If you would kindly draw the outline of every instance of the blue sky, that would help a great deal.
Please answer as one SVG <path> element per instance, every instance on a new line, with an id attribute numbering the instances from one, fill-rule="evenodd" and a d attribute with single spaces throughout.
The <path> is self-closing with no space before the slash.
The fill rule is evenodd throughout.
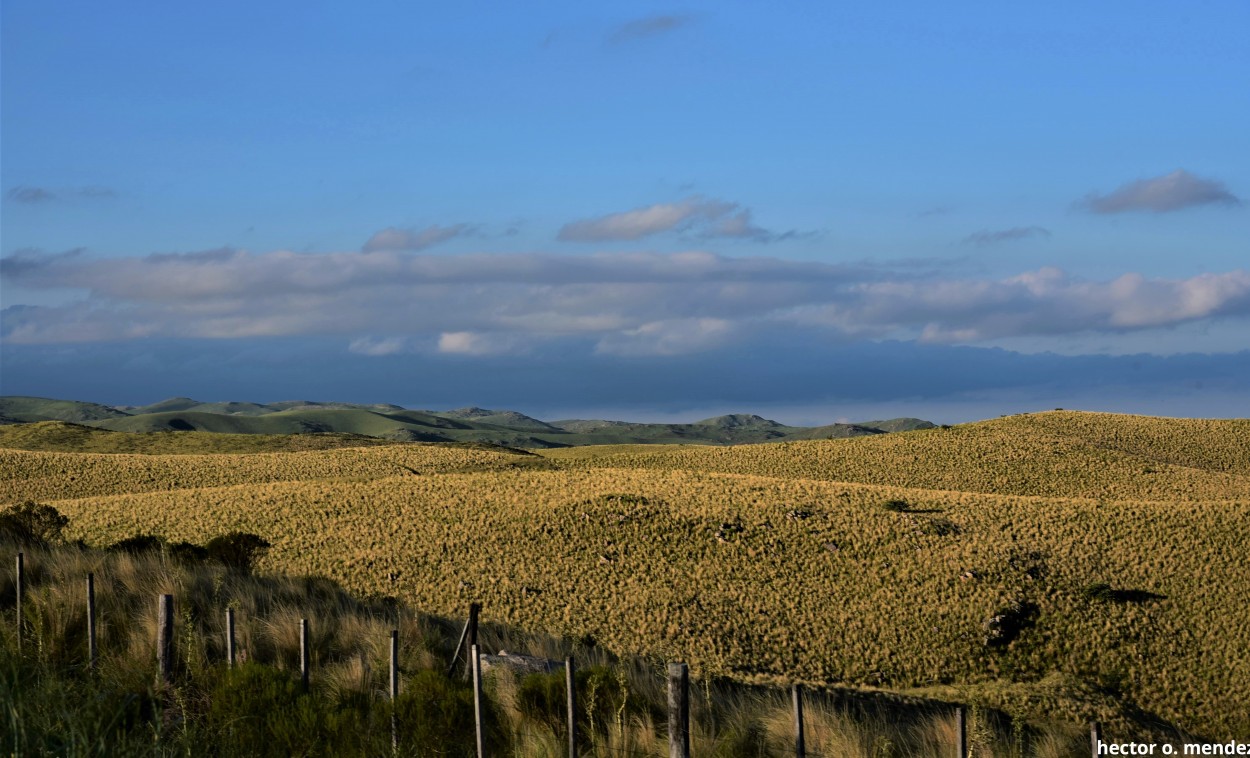
<path id="1" fill-rule="evenodd" d="M 904 412 L 955 421 L 1056 405 L 1180 415 L 1250 416 L 1250 112 L 1250 6 L 1243 2 L 999 4 L 518 3 L 217 3 L 200 6 L 11 1 L 3 5 L 0 391 L 136 404 L 175 394 L 261 401 L 305 397 L 425 406 L 506 405 L 541 416 L 610 413 L 637 418 L 686 418 L 726 410 L 759 411 L 796 423 Z"/>

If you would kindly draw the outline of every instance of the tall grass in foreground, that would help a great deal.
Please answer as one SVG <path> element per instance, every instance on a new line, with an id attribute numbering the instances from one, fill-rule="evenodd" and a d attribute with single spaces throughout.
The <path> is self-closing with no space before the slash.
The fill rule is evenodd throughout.
<path id="1" fill-rule="evenodd" d="M 0 752 L 26 756 L 145 755 L 385 755 L 391 752 L 390 721 L 398 717 L 401 755 L 464 756 L 473 755 L 473 706 L 468 682 L 445 671 L 459 632 L 459 622 L 414 613 L 388 597 L 355 598 L 328 580 L 247 575 L 213 564 L 182 565 L 163 552 L 132 554 L 68 547 L 26 548 L 25 630 L 20 654 L 13 624 L 15 546 L 0 545 L 4 568 L 0 575 L 0 736 Z M 558 660 L 570 654 L 578 659 L 580 724 L 585 756 L 666 756 L 663 662 L 614 656 L 592 644 L 527 633 L 513 627 L 485 624 L 479 637 L 483 648 Z M 816 693 L 808 696 L 806 722 L 810 756 L 939 756 L 953 753 L 954 727 L 950 710 L 938 704 Z M 792 756 L 793 728 L 788 692 L 697 679 L 693 684 L 693 750 L 699 756 Z M 563 672 L 522 676 L 502 668 L 487 677 L 488 742 L 493 756 L 565 756 Z M 974 710 L 971 733 L 975 756 L 1081 756 L 1080 729 L 1038 728 Z M 155 685 L 156 594 L 174 594 L 178 658 L 173 685 Z M 95 573 L 100 660 L 95 671 L 87 670 L 86 573 Z M 392 705 L 386 697 L 389 630 L 401 631 L 401 697 Z M 311 691 L 304 693 L 298 674 L 298 621 L 310 619 L 313 668 Z M 235 608 L 240 665 L 231 671 L 224 664 L 224 609 Z"/>

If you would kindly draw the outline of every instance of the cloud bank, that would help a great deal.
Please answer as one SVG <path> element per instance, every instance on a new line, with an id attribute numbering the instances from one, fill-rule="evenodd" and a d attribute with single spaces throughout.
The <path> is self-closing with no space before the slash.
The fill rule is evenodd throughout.
<path id="1" fill-rule="evenodd" d="M 84 290 L 85 298 L 56 306 L 12 306 L 1 311 L 0 336 L 6 344 L 92 343 L 161 338 L 227 339 L 338 336 L 357 354 L 375 356 L 422 350 L 467 356 L 520 352 L 561 341 L 585 352 L 620 355 L 686 355 L 802 330 L 813 339 L 841 342 L 896 339 L 945 344 L 972 344 L 1006 338 L 1165 328 L 1214 317 L 1250 317 L 1250 270 L 1236 270 L 1171 280 L 1128 273 L 1108 281 L 1083 280 L 1051 267 L 1002 278 L 973 278 L 762 257 L 732 258 L 699 251 L 672 254 L 634 253 L 565 256 L 541 254 L 436 256 L 394 251 L 317 254 L 226 250 L 120 258 L 24 253 L 0 259 L 0 272 L 7 284 L 29 290 Z"/>
<path id="2" fill-rule="evenodd" d="M 1077 205 L 1097 214 L 1110 214 L 1134 211 L 1150 211 L 1156 213 L 1165 213 L 1202 205 L 1216 205 L 1235 206 L 1241 204 L 1241 200 L 1227 189 L 1223 183 L 1215 180 L 1201 178 L 1181 168 L 1163 176 L 1131 181 L 1104 195 L 1092 192 Z"/>

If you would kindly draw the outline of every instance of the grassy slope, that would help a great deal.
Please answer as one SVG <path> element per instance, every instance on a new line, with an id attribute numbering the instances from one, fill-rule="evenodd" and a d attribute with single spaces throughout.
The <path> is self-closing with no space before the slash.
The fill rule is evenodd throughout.
<path id="1" fill-rule="evenodd" d="M 78 535 L 98 543 L 145 530 L 196 541 L 233 527 L 254 531 L 274 541 L 271 569 L 328 575 L 362 591 L 387 591 L 386 573 L 402 569 L 401 592 L 428 611 L 452 612 L 471 599 L 483 599 L 492 617 L 574 635 L 589 633 L 613 649 L 687 658 L 698 671 L 747 678 L 783 676 L 932 692 L 1013 707 L 1024 713 L 1141 720 L 1149 715 L 1215 737 L 1249 731 L 1250 673 L 1244 665 L 1250 630 L 1237 610 L 1249 578 L 1250 511 L 1248 421 L 1195 421 L 1049 412 L 939 430 L 844 440 L 719 449 L 706 447 L 581 449 L 543 453 L 563 470 L 541 471 L 541 458 L 502 452 L 464 460 L 435 445 L 230 458 L 3 453 L 0 501 L 38 495 L 71 516 Z M 1038 604 L 1037 624 L 1003 652 L 987 651 L 981 643 L 984 620 L 1014 598 Z M 1143 603 L 1089 601 L 1080 590 L 1092 582 L 1163 596 Z M 904 498 L 919 512 L 890 513 L 880 503 Z M 645 496 L 645 504 L 610 497 L 613 492 Z"/>

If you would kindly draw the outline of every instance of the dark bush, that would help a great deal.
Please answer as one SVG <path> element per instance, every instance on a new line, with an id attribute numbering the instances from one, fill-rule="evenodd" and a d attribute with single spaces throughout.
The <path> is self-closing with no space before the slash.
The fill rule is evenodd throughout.
<path id="1" fill-rule="evenodd" d="M 5 539 L 19 544 L 33 546 L 44 546 L 62 541 L 64 528 L 68 525 L 70 519 L 60 514 L 53 506 L 43 505 L 29 500 L 17 505 L 11 506 L 0 513 L 0 539 Z"/>
<path id="2" fill-rule="evenodd" d="M 183 542 L 172 543 L 167 546 L 168 556 L 178 562 L 185 565 L 203 564 L 209 560 L 209 554 L 207 548 L 188 542 Z"/>
<path id="3" fill-rule="evenodd" d="M 1112 602 L 1115 598 L 1115 592 L 1109 584 L 1101 582 L 1096 582 L 1090 584 L 1083 588 L 1082 594 L 1086 599 L 1104 602 Z"/>
<path id="4" fill-rule="evenodd" d="M 262 557 L 270 546 L 269 542 L 257 535 L 241 532 L 233 532 L 213 538 L 204 546 L 209 559 L 219 562 L 231 569 L 244 574 L 250 573 L 256 561 Z"/>
<path id="5" fill-rule="evenodd" d="M 985 633 L 984 642 L 987 647 L 996 648 L 1007 646 L 1016 639 L 1023 630 L 1031 626 L 1040 610 L 1036 604 L 1022 599 L 1017 599 L 1000 609 L 984 623 Z"/>
<path id="6" fill-rule="evenodd" d="M 882 508 L 887 511 L 894 512 L 906 512 L 911 509 L 911 505 L 904 500 L 898 499 L 892 499 L 882 503 Z"/>
<path id="7" fill-rule="evenodd" d="M 109 546 L 107 550 L 118 552 L 124 552 L 136 555 L 159 551 L 164 548 L 165 543 L 163 538 L 148 534 L 137 534 L 118 541 Z"/>
<path id="8" fill-rule="evenodd" d="M 1137 604 L 1166 599 L 1168 596 L 1144 590 L 1120 590 L 1112 588 L 1109 584 L 1101 582 L 1088 584 L 1082 591 L 1082 596 L 1089 600 L 1106 603 L 1133 603 Z"/>

